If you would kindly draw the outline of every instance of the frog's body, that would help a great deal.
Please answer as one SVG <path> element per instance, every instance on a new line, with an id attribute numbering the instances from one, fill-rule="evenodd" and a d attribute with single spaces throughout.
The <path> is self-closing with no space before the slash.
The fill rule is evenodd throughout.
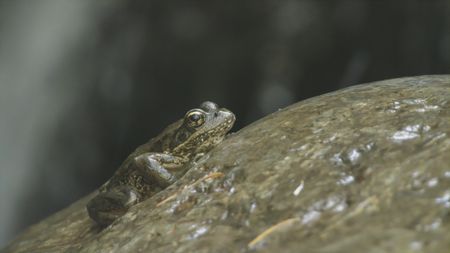
<path id="1" fill-rule="evenodd" d="M 100 193 L 86 204 L 89 216 L 102 226 L 108 225 L 121 216 L 133 205 L 155 194 L 174 182 L 186 171 L 186 165 L 195 157 L 201 155 L 220 143 L 232 126 L 235 120 L 235 115 L 226 109 L 222 108 L 211 102 L 203 102 L 199 108 L 188 111 L 185 117 L 167 127 L 161 134 L 140 146 L 127 158 L 108 182 L 99 189 Z"/>

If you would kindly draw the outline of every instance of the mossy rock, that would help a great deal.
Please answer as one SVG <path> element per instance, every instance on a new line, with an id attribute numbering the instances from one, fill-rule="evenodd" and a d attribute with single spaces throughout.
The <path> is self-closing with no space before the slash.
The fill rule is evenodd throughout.
<path id="1" fill-rule="evenodd" d="M 87 216 L 85 205 L 91 195 L 31 227 L 12 242 L 4 251 L 9 252 L 243 252 L 247 251 L 272 252 L 450 252 L 450 75 L 394 79 L 355 86 L 302 101 L 270 115 L 246 127 L 229 137 L 220 145 L 194 164 L 185 176 L 164 191 L 135 206 L 124 216 L 102 231 Z"/>

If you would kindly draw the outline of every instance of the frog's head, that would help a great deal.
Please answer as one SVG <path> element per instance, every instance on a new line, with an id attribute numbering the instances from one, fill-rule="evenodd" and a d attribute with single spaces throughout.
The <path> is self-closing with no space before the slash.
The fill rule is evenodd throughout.
<path id="1" fill-rule="evenodd" d="M 235 119 L 235 115 L 227 109 L 223 108 L 219 108 L 217 104 L 208 101 L 202 103 L 199 108 L 189 110 L 184 117 L 183 122 L 176 132 L 171 144 L 173 152 L 181 156 L 188 156 L 207 151 L 221 142 L 227 133 L 233 126 Z"/>

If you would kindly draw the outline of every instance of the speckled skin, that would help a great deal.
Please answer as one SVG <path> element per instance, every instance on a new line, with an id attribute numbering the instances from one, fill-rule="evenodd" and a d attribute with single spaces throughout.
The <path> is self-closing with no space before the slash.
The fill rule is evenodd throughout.
<path id="1" fill-rule="evenodd" d="M 150 252 L 154 253 L 177 252 L 329 252 L 347 253 L 380 252 L 449 253 L 450 243 L 450 75 L 412 77 L 387 80 L 351 87 L 302 101 L 265 117 L 245 127 L 223 141 L 203 158 L 189 166 L 189 171 L 172 186 L 143 202 L 136 208 L 131 208 L 126 215 L 101 232 L 93 226 L 86 214 L 85 207 L 90 195 L 30 227 L 15 239 L 4 251 L 10 253 L 89 252 Z M 223 173 L 223 177 L 204 179 L 214 173 Z"/>
<path id="2" fill-rule="evenodd" d="M 222 108 L 211 102 L 203 102 L 199 108 L 188 111 L 183 119 L 181 119 L 167 127 L 161 134 L 140 146 L 127 158 L 109 181 L 100 188 L 98 195 L 89 201 L 87 208 L 90 217 L 100 225 L 105 226 L 110 224 L 116 219 L 126 213 L 129 207 L 149 197 L 167 187 L 186 171 L 185 166 L 191 159 L 204 153 L 220 143 L 235 121 L 235 116 L 229 110 Z"/>

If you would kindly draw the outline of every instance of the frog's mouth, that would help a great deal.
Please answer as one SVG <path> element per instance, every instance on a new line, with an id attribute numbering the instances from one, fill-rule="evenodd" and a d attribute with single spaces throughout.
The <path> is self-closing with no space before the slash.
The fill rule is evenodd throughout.
<path id="1" fill-rule="evenodd" d="M 222 117 L 226 119 L 223 123 L 219 124 L 214 130 L 219 129 L 216 131 L 221 132 L 222 132 L 224 136 L 225 136 L 228 131 L 230 131 L 234 124 L 235 120 L 235 115 L 230 111 L 226 109 L 221 109 L 220 111 L 223 115 Z"/>
<path id="2" fill-rule="evenodd" d="M 201 134 L 196 137 L 194 143 L 203 143 L 198 145 L 202 149 L 206 150 L 210 149 L 215 146 L 223 140 L 226 135 L 233 126 L 235 119 L 235 115 L 230 112 L 225 112 L 229 114 L 228 116 L 227 114 L 227 119 L 215 127 Z"/>
<path id="3" fill-rule="evenodd" d="M 228 132 L 232 127 L 234 123 L 234 119 L 229 119 L 224 122 L 220 124 L 216 127 L 196 137 L 196 139 L 199 139 L 201 143 L 202 142 L 206 142 L 211 141 L 214 145 L 216 141 L 212 141 L 216 139 L 218 143 Z"/>
<path id="4" fill-rule="evenodd" d="M 213 116 L 217 117 L 221 117 L 219 118 L 227 119 L 225 121 L 220 124 L 219 124 L 218 128 L 227 132 L 233 127 L 235 120 L 236 119 L 234 114 L 232 112 L 225 108 L 222 108 Z"/>

